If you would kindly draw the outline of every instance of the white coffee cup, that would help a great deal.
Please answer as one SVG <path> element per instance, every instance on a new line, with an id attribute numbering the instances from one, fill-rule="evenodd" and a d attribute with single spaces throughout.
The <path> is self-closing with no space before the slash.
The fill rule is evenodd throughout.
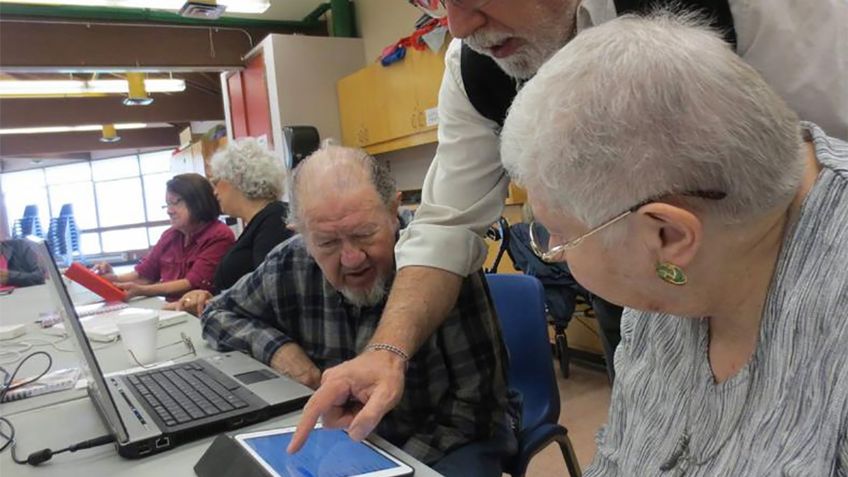
<path id="1" fill-rule="evenodd" d="M 137 309 L 126 309 L 120 311 L 116 319 L 122 342 L 130 355 L 131 362 L 137 361 L 142 365 L 153 364 L 156 360 L 158 320 L 158 314 L 155 310 Z M 135 360 L 131 359 L 134 355 Z"/>

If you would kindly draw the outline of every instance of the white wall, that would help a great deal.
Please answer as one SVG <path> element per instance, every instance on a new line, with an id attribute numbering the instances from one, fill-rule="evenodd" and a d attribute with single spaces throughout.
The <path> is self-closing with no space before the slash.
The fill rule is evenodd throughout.
<path id="1" fill-rule="evenodd" d="M 417 190 L 422 188 L 423 181 L 436 149 L 436 144 L 426 144 L 402 150 L 377 155 L 376 158 L 388 166 L 392 176 L 395 180 L 397 188 L 402 191 Z"/>
<path id="2" fill-rule="evenodd" d="M 333 38 L 275 34 L 268 37 L 261 43 L 265 46 L 265 60 L 268 77 L 269 98 L 275 149 L 280 150 L 278 146 L 283 144 L 282 127 L 290 125 L 311 125 L 317 128 L 322 138 L 341 139 L 341 132 L 336 85 L 338 80 L 364 67 L 363 40 L 356 38 Z"/>
<path id="3" fill-rule="evenodd" d="M 354 0 L 354 6 L 356 13 L 357 29 L 364 42 L 366 62 L 370 63 L 377 60 L 383 48 L 413 33 L 415 23 L 421 15 L 420 11 L 404 0 Z"/>

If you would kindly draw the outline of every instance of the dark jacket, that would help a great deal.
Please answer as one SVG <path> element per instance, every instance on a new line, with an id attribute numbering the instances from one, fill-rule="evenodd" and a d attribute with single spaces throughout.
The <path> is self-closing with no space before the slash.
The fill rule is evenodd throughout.
<path id="1" fill-rule="evenodd" d="M 257 266 L 263 262 L 267 254 L 277 245 L 294 235 L 294 232 L 286 228 L 287 205 L 281 202 L 276 201 L 269 204 L 254 216 L 233 246 L 221 260 L 216 269 L 214 279 L 215 292 L 220 292 L 229 288 L 233 285 L 243 276 L 253 271 Z"/>
<path id="2" fill-rule="evenodd" d="M 37 256 L 30 245 L 26 240 L 17 239 L 4 241 L 0 243 L 0 253 L 7 259 L 8 273 L 8 280 L 6 285 L 20 287 L 24 287 L 43 284 L 45 280 L 45 275 L 43 270 L 39 267 Z"/>

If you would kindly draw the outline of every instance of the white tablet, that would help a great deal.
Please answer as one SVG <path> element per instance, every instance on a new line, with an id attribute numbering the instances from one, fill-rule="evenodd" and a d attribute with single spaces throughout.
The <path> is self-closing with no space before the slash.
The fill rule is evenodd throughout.
<path id="1" fill-rule="evenodd" d="M 359 442 L 353 441 L 344 431 L 337 429 L 325 429 L 318 426 L 311 432 L 306 443 L 300 451 L 291 455 L 285 451 L 295 431 L 295 427 L 241 434 L 235 436 L 236 441 L 241 445 L 274 477 L 395 477 L 412 475 L 415 471 L 408 465 L 367 441 Z"/>

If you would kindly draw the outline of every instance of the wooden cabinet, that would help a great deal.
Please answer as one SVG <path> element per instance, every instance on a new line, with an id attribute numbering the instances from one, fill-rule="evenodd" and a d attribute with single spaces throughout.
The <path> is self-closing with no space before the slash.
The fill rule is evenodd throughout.
<path id="1" fill-rule="evenodd" d="M 440 52 L 408 50 L 405 59 L 386 67 L 378 63 L 373 64 L 339 80 L 337 86 L 343 145 L 361 147 L 373 155 L 423 144 L 436 142 L 438 92 L 444 70 L 444 55 L 447 45 L 447 41 Z"/>

